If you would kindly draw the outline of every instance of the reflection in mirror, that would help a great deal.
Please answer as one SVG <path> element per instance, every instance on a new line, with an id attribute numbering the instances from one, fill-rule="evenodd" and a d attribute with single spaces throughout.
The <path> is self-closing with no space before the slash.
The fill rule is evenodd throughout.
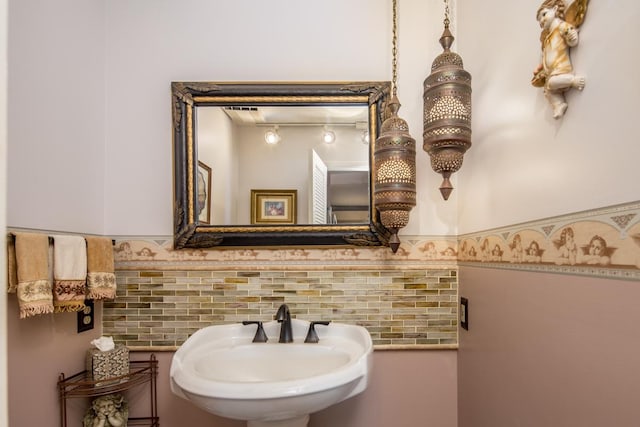
<path id="1" fill-rule="evenodd" d="M 286 245 L 387 245 L 388 231 L 380 224 L 372 202 L 372 186 L 373 144 L 379 127 L 390 88 L 389 82 L 271 84 L 249 83 L 173 82 L 172 86 L 174 153 L 174 243 L 175 248 L 192 247 Z M 325 132 L 333 136 L 329 141 L 325 137 Z"/>
<path id="2" fill-rule="evenodd" d="M 250 197 L 236 197 L 249 194 L 253 189 L 297 189 L 297 218 L 292 219 L 295 224 L 361 224 L 369 222 L 369 180 L 368 109 L 367 105 L 343 106 L 253 106 L 203 106 L 196 109 L 196 136 L 198 161 L 216 171 L 207 206 L 202 206 L 202 212 L 213 212 L 205 223 L 216 225 L 249 225 L 251 214 Z M 206 188 L 198 188 L 198 194 L 207 193 Z M 196 185 L 203 187 L 204 183 L 199 180 Z M 333 138 L 325 140 L 325 133 Z"/>

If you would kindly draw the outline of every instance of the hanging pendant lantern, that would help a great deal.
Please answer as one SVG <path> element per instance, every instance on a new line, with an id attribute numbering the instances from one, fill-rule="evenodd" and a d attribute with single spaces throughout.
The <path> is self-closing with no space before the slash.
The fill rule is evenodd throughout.
<path id="1" fill-rule="evenodd" d="M 461 57 L 450 49 L 455 39 L 449 29 L 449 3 L 445 0 L 445 9 L 444 31 L 439 41 L 445 52 L 437 56 L 433 62 L 431 73 L 424 81 L 424 118 L 423 149 L 430 155 L 432 169 L 444 177 L 440 190 L 443 197 L 446 201 L 453 189 L 449 179 L 451 175 L 459 170 L 462 165 L 464 153 L 471 147 L 471 75 L 463 69 L 463 62 Z"/>
<path id="2" fill-rule="evenodd" d="M 408 224 L 410 211 L 416 204 L 415 140 L 410 135 L 406 121 L 396 115 L 400 106 L 397 96 L 393 95 L 388 107 L 391 114 L 382 124 L 380 134 L 375 143 L 375 189 L 374 193 L 375 205 L 380 214 L 381 223 L 392 233 L 389 244 L 394 254 L 400 245 L 400 241 L 397 234 L 399 229 L 404 227 Z"/>
<path id="3" fill-rule="evenodd" d="M 415 139 L 411 137 L 406 121 L 397 116 L 400 105 L 397 95 L 397 2 L 393 0 L 393 65 L 392 96 L 387 107 L 387 117 L 382 124 L 379 136 L 375 142 L 374 157 L 375 161 L 374 198 L 374 204 L 380 215 L 380 222 L 392 233 L 388 244 L 395 254 L 401 244 L 398 235 L 399 229 L 404 227 L 408 224 L 410 211 L 416 204 L 416 196 Z"/>

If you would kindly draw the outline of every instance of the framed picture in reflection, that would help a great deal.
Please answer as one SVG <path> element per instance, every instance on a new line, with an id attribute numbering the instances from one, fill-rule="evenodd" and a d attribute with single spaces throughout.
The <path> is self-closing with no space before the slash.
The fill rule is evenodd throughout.
<path id="1" fill-rule="evenodd" d="M 199 223 L 207 224 L 211 223 L 211 177 L 211 168 L 201 161 L 198 161 L 197 184 L 197 204 L 198 210 L 197 215 Z"/>
<path id="2" fill-rule="evenodd" d="M 251 224 L 296 224 L 297 205 L 297 190 L 282 190 L 276 189 L 272 190 L 256 189 L 251 189 Z"/>

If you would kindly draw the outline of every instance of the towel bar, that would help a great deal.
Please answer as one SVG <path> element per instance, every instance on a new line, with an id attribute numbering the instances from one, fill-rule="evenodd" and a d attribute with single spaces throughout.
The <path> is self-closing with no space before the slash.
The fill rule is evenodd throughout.
<path id="1" fill-rule="evenodd" d="M 8 238 L 10 239 L 14 239 L 15 237 L 15 233 L 11 232 L 10 231 L 7 235 Z M 53 242 L 53 238 L 52 236 L 48 236 L 49 242 L 51 245 Z M 115 247 L 115 242 L 117 242 L 113 239 L 112 238 L 112 243 Z"/>

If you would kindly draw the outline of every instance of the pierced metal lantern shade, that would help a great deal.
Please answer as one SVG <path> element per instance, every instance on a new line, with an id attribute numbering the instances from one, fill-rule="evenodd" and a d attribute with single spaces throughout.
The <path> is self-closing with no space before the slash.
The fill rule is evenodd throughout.
<path id="1" fill-rule="evenodd" d="M 379 137 L 375 141 L 374 157 L 375 161 L 374 204 L 380 215 L 380 221 L 392 234 L 388 243 L 394 254 L 398 249 L 400 242 L 397 234 L 399 229 L 404 227 L 408 224 L 410 211 L 416 204 L 416 191 L 415 140 L 410 135 L 406 121 L 397 116 L 400 105 L 395 94 L 390 101 L 389 106 L 390 115 L 382 124 Z"/>
<path id="2" fill-rule="evenodd" d="M 424 81 L 424 114 L 423 149 L 430 155 L 432 169 L 443 176 L 444 180 L 440 188 L 443 197 L 446 201 L 453 189 L 449 179 L 451 175 L 459 170 L 462 165 L 464 153 L 471 147 L 471 75 L 463 69 L 463 60 L 457 53 L 450 51 L 454 38 L 445 23 L 445 29 L 440 39 L 444 52 L 437 56 L 433 62 L 431 73 Z"/>

